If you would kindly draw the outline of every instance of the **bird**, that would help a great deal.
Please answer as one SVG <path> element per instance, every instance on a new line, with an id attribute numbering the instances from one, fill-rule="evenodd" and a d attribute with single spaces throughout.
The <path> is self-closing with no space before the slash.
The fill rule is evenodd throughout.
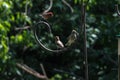
<path id="1" fill-rule="evenodd" d="M 60 40 L 59 36 L 55 36 L 55 42 L 58 48 L 64 48 L 64 45 Z"/>
<path id="2" fill-rule="evenodd" d="M 53 17 L 53 12 L 42 12 L 44 13 L 40 14 L 41 17 L 46 20 L 50 18 L 51 17 Z"/>
<path id="3" fill-rule="evenodd" d="M 79 34 L 76 30 L 72 30 L 71 34 L 69 35 L 67 39 L 68 39 L 68 42 L 64 45 L 67 46 L 71 46 L 74 42 L 75 44 L 75 40 L 76 41 Z"/>

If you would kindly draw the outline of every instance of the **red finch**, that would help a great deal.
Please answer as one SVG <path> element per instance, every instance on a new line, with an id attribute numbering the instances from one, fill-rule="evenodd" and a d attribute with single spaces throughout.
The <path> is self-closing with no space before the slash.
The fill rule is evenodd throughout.
<path id="1" fill-rule="evenodd" d="M 58 48 L 64 48 L 64 46 L 62 42 L 60 40 L 59 36 L 55 36 L 55 43 L 56 43 Z"/>
<path id="2" fill-rule="evenodd" d="M 42 12 L 44 13 L 40 14 L 41 17 L 45 19 L 48 19 L 53 16 L 53 13 L 51 12 Z"/>

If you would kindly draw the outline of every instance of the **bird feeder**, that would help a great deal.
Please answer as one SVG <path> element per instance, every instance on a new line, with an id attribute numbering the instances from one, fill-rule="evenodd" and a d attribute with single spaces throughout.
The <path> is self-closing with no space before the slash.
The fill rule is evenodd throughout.
<path id="1" fill-rule="evenodd" d="M 118 37 L 118 80 L 120 80 L 120 34 L 116 36 Z"/>

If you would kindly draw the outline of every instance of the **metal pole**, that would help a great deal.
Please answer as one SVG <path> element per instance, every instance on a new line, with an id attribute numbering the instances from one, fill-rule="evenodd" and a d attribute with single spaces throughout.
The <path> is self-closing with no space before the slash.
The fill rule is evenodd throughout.
<path id="1" fill-rule="evenodd" d="M 118 38 L 118 80 L 120 80 L 120 38 Z"/>

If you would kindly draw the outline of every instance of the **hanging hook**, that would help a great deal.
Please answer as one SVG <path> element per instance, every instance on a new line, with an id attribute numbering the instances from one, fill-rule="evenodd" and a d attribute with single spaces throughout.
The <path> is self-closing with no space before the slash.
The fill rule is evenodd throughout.
<path id="1" fill-rule="evenodd" d="M 116 5 L 115 6 L 118 16 L 120 16 L 120 12 L 118 6 L 118 4 Z"/>
<path id="2" fill-rule="evenodd" d="M 53 5 L 53 0 L 50 0 L 50 4 L 48 8 L 49 9 L 47 9 L 44 11 L 42 12 L 45 13 L 49 12 Z"/>
<path id="3" fill-rule="evenodd" d="M 71 5 L 64 0 L 62 0 L 63 3 L 69 7 L 72 13 L 74 12 L 74 10 Z"/>
<path id="4" fill-rule="evenodd" d="M 43 24 L 47 25 L 48 29 L 50 34 L 52 34 L 50 25 L 46 22 L 42 21 L 38 22 L 34 27 L 33 32 L 34 30 L 34 35 L 36 40 L 40 46 L 40 47 L 49 52 L 58 53 L 68 50 L 68 48 L 64 48 L 59 50 L 54 50 L 50 49 L 43 45 L 39 39 L 38 38 L 37 34 L 36 29 L 39 24 Z"/>

